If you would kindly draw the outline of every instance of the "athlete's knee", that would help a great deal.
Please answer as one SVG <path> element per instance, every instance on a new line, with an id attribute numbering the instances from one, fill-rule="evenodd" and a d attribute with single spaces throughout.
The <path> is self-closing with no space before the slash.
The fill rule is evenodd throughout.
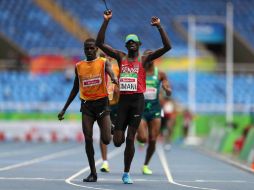
<path id="1" fill-rule="evenodd" d="M 124 142 L 125 140 L 124 139 L 124 135 L 122 131 L 117 130 L 117 131 L 114 132 L 113 140 L 114 144 L 116 147 L 120 147 Z"/>
<path id="2" fill-rule="evenodd" d="M 117 138 L 113 138 L 114 145 L 117 147 L 120 147 L 124 142 L 124 140 Z"/>
<path id="3" fill-rule="evenodd" d="M 107 137 L 103 136 L 102 138 L 101 136 L 101 142 L 102 140 L 103 144 L 108 145 L 109 144 L 111 140 L 111 136 Z"/>
<path id="4" fill-rule="evenodd" d="M 120 147 L 123 143 L 120 141 L 113 140 L 115 141 L 113 141 L 114 143 L 115 148 L 116 147 Z"/>
<path id="5" fill-rule="evenodd" d="M 142 143 L 146 143 L 147 142 L 147 138 L 145 136 L 139 135 L 138 134 L 137 139 L 138 141 Z"/>

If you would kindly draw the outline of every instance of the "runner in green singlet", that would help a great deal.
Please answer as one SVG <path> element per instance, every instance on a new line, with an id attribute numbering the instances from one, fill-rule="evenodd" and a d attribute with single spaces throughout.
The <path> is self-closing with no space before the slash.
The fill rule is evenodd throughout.
<path id="1" fill-rule="evenodd" d="M 144 164 L 142 168 L 143 174 L 150 175 L 152 174 L 152 170 L 148 166 L 150 160 L 155 150 L 157 136 L 160 134 L 161 120 L 161 106 L 159 102 L 159 97 L 161 85 L 167 96 L 171 96 L 171 88 L 165 73 L 161 71 L 155 66 L 153 60 L 147 64 L 145 69 L 146 71 L 146 92 L 144 93 L 145 101 L 145 108 L 141 122 L 137 132 L 137 140 L 142 143 L 148 142 L 148 145 Z M 151 49 L 144 52 L 144 55 L 152 53 Z"/>

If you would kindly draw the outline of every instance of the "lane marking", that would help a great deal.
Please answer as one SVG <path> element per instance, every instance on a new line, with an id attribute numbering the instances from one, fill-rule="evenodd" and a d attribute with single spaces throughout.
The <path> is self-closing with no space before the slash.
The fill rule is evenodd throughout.
<path id="1" fill-rule="evenodd" d="M 157 144 L 157 148 L 156 151 L 158 155 L 160 160 L 165 173 L 169 183 L 171 183 L 175 185 L 185 187 L 194 189 L 211 190 L 217 190 L 219 189 L 210 188 L 200 187 L 187 185 L 175 182 L 173 179 L 169 166 L 167 162 L 167 160 L 163 149 L 161 145 L 162 144 Z"/>
<path id="2" fill-rule="evenodd" d="M 74 186 L 80 187 L 84 187 L 89 189 L 104 190 L 111 190 L 113 189 L 108 189 L 96 187 L 87 186 L 83 185 L 81 185 L 71 182 L 74 179 L 80 175 L 88 171 L 90 171 L 90 167 L 88 166 L 74 174 L 65 180 L 66 183 Z M 124 150 L 122 147 L 120 148 L 115 149 L 108 154 L 108 160 L 113 158 L 114 157 L 118 155 L 124 151 Z M 99 159 L 95 162 L 95 166 L 97 166 L 103 162 L 101 158 Z"/>
<path id="3" fill-rule="evenodd" d="M 68 155 L 73 154 L 78 152 L 78 149 L 80 152 L 80 148 L 72 148 L 70 149 L 69 149 L 58 152 L 44 156 L 40 157 L 30 160 L 16 164 L 15 164 L 0 168 L 0 171 L 5 171 L 22 167 L 30 165 L 41 162 L 46 161 L 53 159 L 60 158 L 58 157 L 63 157 Z"/>
<path id="4" fill-rule="evenodd" d="M 27 177 L 0 177 L 0 180 L 4 180 L 21 181 L 64 181 L 67 179 L 63 178 L 49 178 L 37 177 L 33 178 Z M 253 181 L 237 180 L 193 180 L 195 181 L 187 180 L 177 180 L 177 182 L 186 183 L 245 183 L 252 184 L 254 183 Z M 168 182 L 168 180 L 152 179 L 146 179 L 138 178 L 134 180 L 140 182 L 150 182 L 152 183 L 157 182 L 159 183 L 164 182 Z M 121 182 L 121 179 L 117 178 L 117 179 L 110 178 L 112 179 L 106 178 L 99 178 L 98 181 L 105 182 Z M 71 180 L 74 181 L 80 182 L 80 180 L 76 179 Z"/>

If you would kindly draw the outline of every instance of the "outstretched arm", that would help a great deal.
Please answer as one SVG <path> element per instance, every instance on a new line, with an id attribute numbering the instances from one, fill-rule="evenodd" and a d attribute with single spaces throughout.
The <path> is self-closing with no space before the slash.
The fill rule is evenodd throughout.
<path id="1" fill-rule="evenodd" d="M 61 120 L 62 120 L 64 119 L 63 115 L 64 117 L 65 112 L 73 100 L 76 96 L 79 91 L 79 80 L 77 75 L 77 71 L 75 68 L 75 77 L 73 85 L 73 87 L 66 102 L 63 108 L 58 115 L 58 119 Z"/>
<path id="2" fill-rule="evenodd" d="M 145 57 L 144 63 L 150 61 L 154 60 L 159 57 L 161 56 L 172 48 L 169 38 L 166 32 L 161 25 L 160 20 L 158 17 L 152 17 L 151 21 L 151 25 L 154 26 L 156 26 L 160 34 L 162 40 L 163 46 L 163 47 L 158 49 L 154 51 L 150 54 Z"/>
<path id="3" fill-rule="evenodd" d="M 106 71 L 109 75 L 113 83 L 118 84 L 118 80 L 116 76 L 114 74 L 114 72 L 113 72 L 111 63 L 108 61 L 106 61 L 106 68 L 105 69 Z"/>
<path id="4" fill-rule="evenodd" d="M 110 10 L 108 10 L 104 12 L 104 20 L 100 29 L 97 36 L 96 43 L 97 47 L 98 47 L 109 56 L 116 59 L 119 63 L 121 59 L 121 52 L 117 50 L 114 49 L 108 45 L 107 45 L 104 43 L 105 39 L 105 33 L 109 22 L 112 17 L 112 11 Z"/>
<path id="5" fill-rule="evenodd" d="M 159 73 L 160 79 L 162 82 L 162 87 L 164 91 L 165 91 L 167 96 L 171 96 L 172 92 L 172 90 L 169 82 L 165 73 L 161 71 Z"/>

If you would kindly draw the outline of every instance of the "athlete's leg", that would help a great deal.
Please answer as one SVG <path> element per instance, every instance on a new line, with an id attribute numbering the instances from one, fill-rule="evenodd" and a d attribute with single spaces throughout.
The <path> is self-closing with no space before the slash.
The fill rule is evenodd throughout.
<path id="1" fill-rule="evenodd" d="M 100 141 L 100 148 L 101 152 L 102 160 L 107 160 L 107 145 L 103 144 L 101 140 Z"/>
<path id="2" fill-rule="evenodd" d="M 159 136 L 161 123 L 161 118 L 156 118 L 150 121 L 148 126 L 149 136 L 147 151 L 145 160 L 144 165 L 148 165 L 149 162 L 155 150 L 157 137 Z"/>
<path id="3" fill-rule="evenodd" d="M 126 145 L 124 153 L 124 172 L 129 172 L 131 164 L 132 161 L 135 153 L 135 148 L 134 144 L 135 136 L 137 129 L 137 127 L 135 127 L 129 126 L 128 128 L 126 140 Z"/>
<path id="4" fill-rule="evenodd" d="M 91 172 L 91 174 L 86 178 L 82 180 L 85 182 L 93 182 L 97 181 L 97 177 L 95 165 L 94 156 L 93 138 L 93 130 L 94 118 L 90 116 L 83 114 L 82 115 L 82 127 L 85 138 L 85 147 L 88 160 Z"/>
<path id="5" fill-rule="evenodd" d="M 97 120 L 100 130 L 100 144 L 101 154 L 103 161 L 102 165 L 100 169 L 103 172 L 109 172 L 109 168 L 107 158 L 107 143 L 108 145 L 111 139 L 111 124 L 110 117 L 108 113 L 105 113 L 107 114 L 102 117 L 101 117 L 98 119 Z"/>
<path id="6" fill-rule="evenodd" d="M 101 154 L 103 162 L 101 167 L 100 170 L 102 172 L 107 172 L 111 171 L 109 169 L 109 165 L 107 159 L 107 145 L 103 144 L 101 140 L 100 141 L 100 146 Z"/>
<path id="7" fill-rule="evenodd" d="M 142 119 L 139 126 L 137 130 L 137 140 L 142 143 L 146 143 L 148 139 L 148 136 L 147 123 L 144 119 Z"/>
<path id="8" fill-rule="evenodd" d="M 128 105 L 129 103 L 125 100 L 121 100 L 121 96 L 119 100 L 117 114 L 115 122 L 115 127 L 113 137 L 114 146 L 119 147 L 124 143 L 125 139 L 125 133 L 124 135 L 127 126 L 128 118 Z"/>
<path id="9" fill-rule="evenodd" d="M 100 130 L 100 138 L 103 144 L 108 145 L 110 143 L 111 139 L 111 123 L 110 116 L 111 115 L 107 114 L 102 117 L 98 119 L 97 120 Z"/>
<path id="10" fill-rule="evenodd" d="M 124 172 L 129 172 L 131 164 L 133 158 L 135 153 L 135 149 L 134 142 L 136 133 L 141 121 L 144 108 L 144 98 L 143 96 L 139 96 L 136 100 L 131 106 L 131 108 L 129 112 L 129 115 L 127 119 L 129 123 L 126 140 L 126 145 L 124 155 L 124 162 L 125 166 L 124 168 Z"/>

